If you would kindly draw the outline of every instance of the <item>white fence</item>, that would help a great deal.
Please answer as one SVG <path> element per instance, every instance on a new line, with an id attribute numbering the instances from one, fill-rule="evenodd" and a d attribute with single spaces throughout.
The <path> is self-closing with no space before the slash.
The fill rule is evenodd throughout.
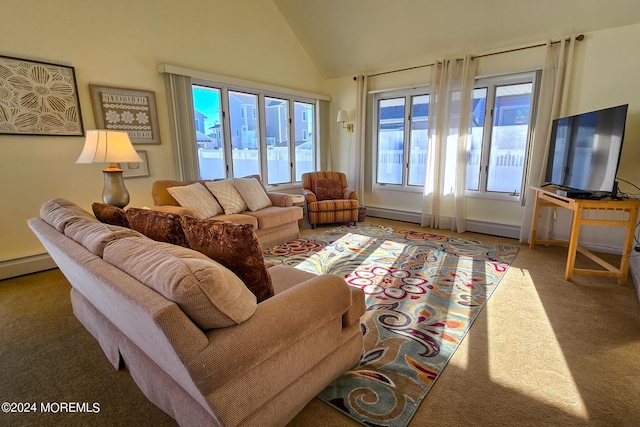
<path id="1" fill-rule="evenodd" d="M 489 163 L 488 191 L 507 192 L 520 191 L 522 176 L 525 160 L 524 152 L 518 149 L 493 149 Z M 403 150 L 380 150 L 379 155 L 378 182 L 385 183 L 400 183 L 403 171 Z M 426 168 L 427 150 L 415 150 L 411 154 L 409 161 L 409 185 L 423 185 L 426 174 Z M 467 188 L 478 189 L 480 167 L 481 149 L 469 151 L 467 167 Z"/>
<path id="2" fill-rule="evenodd" d="M 268 184 L 291 183 L 290 175 L 291 171 L 289 156 L 289 149 L 285 147 L 272 147 L 267 149 Z M 198 159 L 201 179 L 217 179 L 226 177 L 224 153 L 222 149 L 198 149 Z M 259 151 L 254 149 L 233 149 L 232 154 L 234 176 L 239 177 L 260 173 L 260 162 Z M 296 148 L 296 181 L 300 181 L 302 173 L 313 171 L 313 154 L 311 149 L 301 148 Z"/>

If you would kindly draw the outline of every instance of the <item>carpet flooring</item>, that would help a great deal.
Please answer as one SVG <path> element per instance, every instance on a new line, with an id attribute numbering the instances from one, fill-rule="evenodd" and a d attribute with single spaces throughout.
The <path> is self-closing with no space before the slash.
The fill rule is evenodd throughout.
<path id="1" fill-rule="evenodd" d="M 576 275 L 573 282 L 563 280 L 566 249 L 559 247 L 538 247 L 532 251 L 520 244 L 518 255 L 435 384 L 417 410 L 408 427 L 440 426 L 640 426 L 640 304 L 630 279 L 625 286 L 617 286 L 615 279 Z M 0 281 L 0 402 L 100 402 L 99 414 L 0 414 L 0 426 L 176 426 L 175 422 L 148 401 L 137 388 L 126 370 L 117 371 L 109 364 L 96 341 L 73 316 L 68 295 L 70 286 L 58 269 Z M 308 427 L 355 426 L 359 424 L 318 399 L 314 399 L 290 422 L 289 427 Z M 465 233 L 462 238 L 518 246 L 515 240 Z M 425 231 L 413 224 L 367 218 L 367 223 Z M 303 230 L 306 237 L 334 227 L 319 227 L 314 230 Z M 578 265 L 591 266 L 591 261 L 579 256 Z M 615 263 L 620 257 L 606 255 L 607 261 Z M 438 230 L 438 234 L 456 235 Z"/>
<path id="2" fill-rule="evenodd" d="M 266 260 L 316 274 L 330 273 L 344 277 L 349 285 L 364 290 L 367 310 L 361 319 L 364 338 L 364 351 L 359 365 L 346 372 L 319 394 L 319 398 L 364 425 L 392 427 L 404 427 L 411 419 L 419 404 L 437 379 L 518 252 L 518 246 L 493 244 L 437 234 L 362 224 L 355 226 L 349 225 L 283 244 L 264 252 Z"/>

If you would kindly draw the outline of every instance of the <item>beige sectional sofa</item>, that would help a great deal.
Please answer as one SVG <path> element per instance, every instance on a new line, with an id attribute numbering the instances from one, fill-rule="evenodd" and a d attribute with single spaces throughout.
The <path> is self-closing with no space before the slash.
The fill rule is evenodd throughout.
<path id="1" fill-rule="evenodd" d="M 262 247 L 266 249 L 299 237 L 299 229 L 298 220 L 303 219 L 303 211 L 301 207 L 293 206 L 291 196 L 284 193 L 270 192 L 265 191 L 273 205 L 254 211 L 246 210 L 240 213 L 215 215 L 212 219 L 233 222 L 239 224 L 252 224 Z M 204 180 L 198 181 L 190 181 L 161 180 L 153 182 L 152 194 L 154 205 L 153 209 L 161 211 L 194 216 L 194 212 L 190 208 L 181 206 L 175 198 L 169 193 L 168 189 L 173 187 L 189 185 L 198 182 L 204 185 L 209 181 Z M 252 177 L 262 184 L 259 177 L 256 175 Z"/>
<path id="2" fill-rule="evenodd" d="M 104 224 L 76 205 L 61 198 L 44 203 L 39 217 L 27 222 L 72 285 L 71 296 L 74 314 L 96 339 L 115 368 L 126 367 L 139 387 L 152 402 L 184 426 L 282 426 L 292 419 L 311 399 L 338 376 L 358 363 L 363 343 L 359 319 L 364 312 L 364 296 L 360 290 L 349 287 L 342 278 L 332 275 L 316 276 L 290 267 L 276 266 L 268 269 L 276 294 L 259 303 L 239 278 L 219 263 L 192 249 L 152 240 L 131 229 Z"/>

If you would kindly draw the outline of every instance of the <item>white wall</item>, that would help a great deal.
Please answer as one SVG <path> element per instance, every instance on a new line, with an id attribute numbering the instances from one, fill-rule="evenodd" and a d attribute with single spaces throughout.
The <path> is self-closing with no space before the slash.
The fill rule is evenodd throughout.
<path id="1" fill-rule="evenodd" d="M 640 84 L 636 74 L 640 66 L 640 60 L 635 53 L 640 42 L 640 24 L 615 29 L 585 34 L 585 40 L 577 44 L 568 103 L 567 115 L 593 110 L 625 103 L 629 103 L 629 110 L 625 140 L 619 172 L 620 177 L 640 185 L 640 169 L 637 164 L 640 153 Z M 483 76 L 530 70 L 543 67 L 545 57 L 545 48 L 534 48 L 516 52 L 479 58 L 478 75 Z M 469 199 L 467 212 L 470 220 L 517 226 L 521 224 L 523 209 L 518 202 L 490 201 L 479 199 Z M 372 191 L 370 186 L 364 196 L 367 206 L 419 213 L 421 209 L 421 194 L 396 191 Z M 370 78 L 369 90 L 398 88 L 429 83 L 431 67 L 396 73 Z M 325 91 L 331 95 L 334 104 L 339 104 L 341 109 L 355 110 L 355 84 L 348 77 L 325 82 Z M 583 232 L 584 243 L 621 248 L 621 230 L 587 228 Z M 348 136 L 336 127 L 332 137 L 336 148 L 346 147 Z M 558 237 L 568 229 L 568 224 L 559 220 L 553 227 Z M 373 126 L 370 122 L 367 127 L 369 136 L 367 140 L 371 141 Z M 338 165 L 340 171 L 349 172 L 345 162 Z M 632 187 L 620 185 L 624 190 L 632 192 Z M 483 52 L 468 52 L 475 55 Z M 371 182 L 370 165 L 368 176 Z M 422 61 L 416 65 L 430 62 Z M 391 63 L 388 69 L 394 69 Z"/>
<path id="2" fill-rule="evenodd" d="M 137 145 L 148 152 L 151 176 L 147 178 L 127 179 L 126 184 L 131 196 L 130 206 L 151 206 L 151 185 L 154 180 L 175 178 L 163 76 L 156 72 L 158 63 L 167 63 L 199 70 L 318 93 L 322 81 L 320 74 L 272 2 L 257 0 L 232 1 L 224 0 L 191 0 L 187 2 L 160 0 L 111 1 L 61 0 L 47 2 L 36 0 L 4 0 L 1 7 L 0 55 L 50 62 L 75 67 L 83 119 L 86 130 L 95 128 L 88 83 L 155 91 L 159 115 L 161 145 Z M 0 263 L 41 253 L 45 251 L 27 226 L 26 220 L 37 215 L 42 202 L 55 197 L 64 197 L 90 210 L 91 202 L 100 201 L 103 183 L 102 165 L 75 165 L 85 139 L 78 137 L 14 136 L 0 135 L 0 149 L 3 166 L 0 170 L 0 213 Z"/>

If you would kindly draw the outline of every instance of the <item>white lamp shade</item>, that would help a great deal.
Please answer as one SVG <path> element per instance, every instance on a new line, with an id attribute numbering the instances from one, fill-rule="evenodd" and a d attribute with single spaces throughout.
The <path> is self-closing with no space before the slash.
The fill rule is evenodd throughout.
<path id="1" fill-rule="evenodd" d="M 337 122 L 345 122 L 349 120 L 348 117 L 348 112 L 345 110 L 339 110 L 338 113 L 337 118 Z"/>
<path id="2" fill-rule="evenodd" d="M 105 163 L 142 163 L 142 159 L 135 150 L 130 140 L 127 132 L 121 131 L 99 130 L 88 130 L 82 152 L 76 162 L 78 164 Z"/>

